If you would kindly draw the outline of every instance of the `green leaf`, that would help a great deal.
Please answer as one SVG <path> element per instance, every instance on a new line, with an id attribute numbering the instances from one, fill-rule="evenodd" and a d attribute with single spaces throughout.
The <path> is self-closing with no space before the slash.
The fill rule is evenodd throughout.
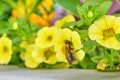
<path id="1" fill-rule="evenodd" d="M 94 56 L 96 57 L 92 57 L 91 60 L 95 63 L 99 63 L 99 61 L 104 57 L 100 56 Z"/>
<path id="2" fill-rule="evenodd" d="M 88 39 L 88 30 L 82 29 L 84 30 L 80 30 L 76 29 L 76 30 L 79 34 L 81 38 L 82 41 L 86 39 L 87 37 Z"/>
<path id="3" fill-rule="evenodd" d="M 84 43 L 83 44 L 83 50 L 87 53 L 88 53 L 94 50 L 95 48 L 95 46 L 99 45 L 94 41 L 90 40 Z"/>
<path id="4" fill-rule="evenodd" d="M 20 55 L 19 57 L 20 53 L 14 53 L 13 52 L 12 57 L 10 61 L 10 64 L 19 65 L 21 62 Z"/>
<path id="5" fill-rule="evenodd" d="M 13 45 L 14 45 L 18 46 L 22 40 L 21 38 L 17 37 L 12 39 Z"/>
<path id="6" fill-rule="evenodd" d="M 107 13 L 107 12 L 110 8 L 112 4 L 112 1 L 107 1 L 105 2 L 104 2 L 97 7 L 95 11 L 96 15 L 97 13 L 97 18 L 99 18 Z"/>
<path id="7" fill-rule="evenodd" d="M 82 5 L 80 1 L 78 0 L 56 0 L 56 2 L 66 10 L 71 13 L 75 15 L 75 16 L 79 16 L 76 6 L 78 5 Z"/>
<path id="8" fill-rule="evenodd" d="M 92 6 L 92 7 L 96 5 L 97 4 L 99 4 L 101 0 L 86 0 L 84 4 L 81 6 L 84 8 L 90 6 L 88 7 Z"/>
<path id="9" fill-rule="evenodd" d="M 118 0 L 119 1 L 120 3 L 120 0 Z"/>
<path id="10" fill-rule="evenodd" d="M 104 56 L 108 61 L 112 61 L 111 60 L 110 54 L 106 51 L 108 50 L 104 49 Z"/>
<path id="11" fill-rule="evenodd" d="M 116 34 L 115 37 L 120 43 L 120 34 Z"/>
<path id="12" fill-rule="evenodd" d="M 94 63 L 91 59 L 91 58 L 87 53 L 85 57 L 81 62 L 80 60 L 79 64 L 80 68 L 87 69 L 95 69 L 96 67 L 96 63 Z"/>
<path id="13" fill-rule="evenodd" d="M 11 0 L 1 0 L 1 2 L 6 3 L 6 4 L 12 6 L 10 7 L 15 8 L 15 5 L 13 1 Z"/>

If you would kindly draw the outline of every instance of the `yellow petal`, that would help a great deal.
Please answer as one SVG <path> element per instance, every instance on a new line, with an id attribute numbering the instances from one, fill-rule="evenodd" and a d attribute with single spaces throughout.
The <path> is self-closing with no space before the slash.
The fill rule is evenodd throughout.
<path id="1" fill-rule="evenodd" d="M 51 64 L 55 64 L 57 61 L 56 54 L 52 55 L 47 59 L 49 60 L 45 60 L 46 63 Z"/>
<path id="2" fill-rule="evenodd" d="M 32 55 L 33 59 L 37 62 L 40 63 L 44 62 L 45 60 L 46 59 L 44 54 L 44 50 L 39 48 L 37 48 L 33 50 Z"/>
<path id="3" fill-rule="evenodd" d="M 114 21 L 114 26 L 113 24 L 114 27 L 113 28 L 116 34 L 120 33 L 120 17 L 117 17 Z"/>
<path id="4" fill-rule="evenodd" d="M 75 56 L 79 61 L 83 60 L 84 56 L 85 56 L 85 52 L 82 50 L 80 50 L 74 54 Z"/>
<path id="5" fill-rule="evenodd" d="M 108 16 L 104 16 L 104 19 L 107 26 L 107 28 L 109 28 L 113 27 L 114 22 L 116 18 L 114 17 L 116 16 L 106 15 Z"/>
<path id="6" fill-rule="evenodd" d="M 81 43 L 81 39 L 78 33 L 74 31 L 73 31 L 71 35 L 72 36 L 72 40 L 73 46 L 75 50 L 78 49 L 82 48 L 83 46 Z"/>

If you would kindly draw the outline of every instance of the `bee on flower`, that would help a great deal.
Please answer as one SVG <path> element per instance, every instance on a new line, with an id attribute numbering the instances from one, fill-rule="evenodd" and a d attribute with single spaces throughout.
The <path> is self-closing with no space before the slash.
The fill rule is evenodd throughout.
<path id="1" fill-rule="evenodd" d="M 58 61 L 67 62 L 71 65 L 75 63 L 75 64 L 83 59 L 85 55 L 84 51 L 81 49 L 83 45 L 81 43 L 80 37 L 78 33 L 74 31 L 70 31 L 72 30 L 65 28 L 67 29 L 61 29 L 59 33 L 57 34 L 55 42 L 55 49 L 57 53 L 58 51 L 57 55 L 56 53 Z"/>

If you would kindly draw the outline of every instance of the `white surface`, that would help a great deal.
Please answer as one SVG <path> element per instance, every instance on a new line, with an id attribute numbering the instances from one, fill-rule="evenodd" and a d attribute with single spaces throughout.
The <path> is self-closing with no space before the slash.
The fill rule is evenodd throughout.
<path id="1" fill-rule="evenodd" d="M 24 68 L 19 68 L 16 66 L 4 66 L 0 65 L 0 80 L 120 80 L 120 72 L 99 72 L 95 70 L 91 70 L 75 69 L 44 69 L 32 70 Z"/>

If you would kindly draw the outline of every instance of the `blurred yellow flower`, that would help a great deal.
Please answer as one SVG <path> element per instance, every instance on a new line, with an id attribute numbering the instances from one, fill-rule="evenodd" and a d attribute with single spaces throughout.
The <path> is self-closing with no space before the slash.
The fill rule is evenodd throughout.
<path id="1" fill-rule="evenodd" d="M 74 16 L 70 15 L 68 15 L 62 18 L 63 19 L 58 20 L 55 22 L 55 26 L 58 28 L 60 28 L 65 24 L 69 22 L 75 21 L 75 20 Z M 73 28 L 73 26 L 70 26 L 70 28 Z"/>
<path id="2" fill-rule="evenodd" d="M 43 49 L 37 47 L 33 50 L 32 55 L 32 56 L 36 62 L 40 63 L 44 62 L 48 64 L 55 64 L 57 62 L 56 53 L 54 50 L 54 47 L 45 48 Z"/>
<path id="3" fill-rule="evenodd" d="M 53 27 L 45 27 L 43 28 L 38 32 L 37 37 L 35 41 L 35 43 L 38 47 L 43 48 L 49 47 L 53 45 L 54 44 L 54 40 L 57 32 L 59 30 L 57 28 Z"/>
<path id="4" fill-rule="evenodd" d="M 74 31 L 70 31 L 72 30 L 65 28 L 67 29 L 61 29 L 58 33 L 56 37 L 55 44 L 55 51 L 59 53 L 56 54 L 57 56 L 58 61 L 73 63 L 77 61 L 77 62 L 82 60 L 84 58 L 85 54 L 83 50 L 80 49 L 83 47 L 81 43 L 80 37 L 78 33 Z"/>
<path id="5" fill-rule="evenodd" d="M 105 69 L 107 66 L 107 60 L 105 59 L 103 59 L 98 63 L 97 68 L 99 70 L 105 70 Z"/>
<path id="6" fill-rule="evenodd" d="M 0 39 L 0 64 L 8 64 L 10 62 L 12 54 L 12 42 L 8 37 L 7 39 L 6 35 L 3 35 Z"/>
<path id="7" fill-rule="evenodd" d="M 39 65 L 39 63 L 34 60 L 32 56 L 32 52 L 34 48 L 34 45 L 32 44 L 30 44 L 27 48 L 24 54 L 21 55 L 21 57 L 23 57 L 25 64 L 26 67 L 31 68 L 37 68 Z"/>
<path id="8" fill-rule="evenodd" d="M 89 30 L 89 36 L 91 40 L 95 40 L 100 44 L 105 47 L 110 48 L 112 48 L 118 50 L 120 49 L 120 42 L 116 40 L 115 35 L 120 33 L 120 17 L 110 16 L 111 15 L 107 15 L 105 16 L 104 16 L 101 18 L 95 21 L 94 24 L 93 24 L 90 26 L 88 32 Z"/>

